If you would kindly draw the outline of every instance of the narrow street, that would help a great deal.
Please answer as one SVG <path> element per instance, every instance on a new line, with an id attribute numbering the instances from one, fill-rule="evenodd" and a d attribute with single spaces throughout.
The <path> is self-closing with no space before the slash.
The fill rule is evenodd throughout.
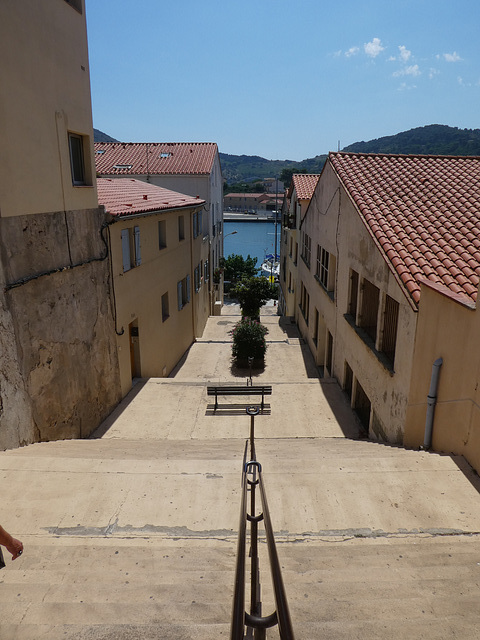
<path id="1" fill-rule="evenodd" d="M 238 526 L 241 465 L 251 419 L 245 415 L 210 415 L 206 384 L 246 381 L 230 364 L 231 330 L 239 317 L 239 307 L 225 305 L 221 316 L 209 318 L 203 337 L 194 344 L 169 378 L 141 380 L 90 440 L 45 443 L 0 453 L 0 467 L 3 479 L 2 524 L 26 545 L 23 556 L 0 571 L 1 640 L 136 640 L 207 640 L 229 638 Z M 266 367 L 253 381 L 272 385 L 271 414 L 256 417 L 256 450 L 262 467 L 296 640 L 477 639 L 480 629 L 480 481 L 461 458 L 397 448 L 359 439 L 356 420 L 340 387 L 332 380 L 321 378 L 294 325 L 276 315 L 276 307 L 263 307 L 261 320 L 269 329 Z M 269 569 L 261 557 L 262 598 L 266 615 L 274 610 Z M 278 631 L 271 630 L 266 638 L 278 638 Z"/>

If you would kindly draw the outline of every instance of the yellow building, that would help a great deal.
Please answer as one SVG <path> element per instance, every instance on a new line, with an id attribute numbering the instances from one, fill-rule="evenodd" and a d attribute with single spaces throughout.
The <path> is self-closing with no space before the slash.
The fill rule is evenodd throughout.
<path id="1" fill-rule="evenodd" d="M 178 193 L 137 180 L 126 178 L 112 179 L 98 178 L 99 201 L 112 218 L 108 228 L 108 243 L 110 248 L 116 332 L 122 391 L 123 396 L 131 389 L 135 377 L 166 377 L 193 342 L 203 331 L 205 318 L 208 313 L 209 263 L 203 257 L 202 219 L 204 214 L 204 200 Z"/>
<path id="2" fill-rule="evenodd" d="M 304 217 L 319 178 L 319 174 L 294 174 L 289 188 L 284 199 L 282 211 L 282 239 L 280 249 L 280 255 L 281 273 L 279 295 L 279 307 L 281 314 L 295 318 L 297 303 L 296 291 L 298 256 L 298 230 Z"/>
<path id="3" fill-rule="evenodd" d="M 19 2 L 6 0 L 0 3 L 0 47 L 2 58 L 0 69 L 0 137 L 1 141 L 0 170 L 0 325 L 0 448 L 6 448 L 41 440 L 87 436 L 109 413 L 121 396 L 112 311 L 107 293 L 109 270 L 106 249 L 100 232 L 106 216 L 98 206 L 95 178 L 89 72 L 84 0 L 23 0 Z"/>
<path id="4" fill-rule="evenodd" d="M 480 470 L 480 352 L 477 339 L 480 334 L 480 314 L 472 297 L 452 292 L 450 288 L 425 282 L 422 287 L 418 317 L 414 356 L 406 421 L 404 442 L 406 446 L 432 448 L 437 451 L 463 455 L 479 474 Z M 480 262 L 480 254 L 476 259 Z"/>
<path id="5" fill-rule="evenodd" d="M 95 162 L 98 176 L 112 178 L 131 177 L 158 186 L 194 197 L 198 197 L 205 201 L 200 232 L 203 238 L 201 250 L 201 259 L 209 264 L 210 274 L 208 291 L 202 292 L 209 297 L 209 308 L 207 314 L 198 320 L 197 330 L 205 323 L 209 313 L 213 313 L 215 302 L 222 301 L 222 292 L 213 287 L 213 273 L 220 264 L 220 259 L 223 255 L 223 183 L 218 148 L 215 143 L 105 143 L 95 143 Z"/>
<path id="6" fill-rule="evenodd" d="M 318 182 L 309 207 L 300 225 L 299 252 L 295 315 L 299 328 L 325 375 L 335 377 L 343 387 L 366 432 L 371 438 L 394 443 L 422 444 L 432 363 L 448 353 L 449 364 L 441 367 L 439 392 L 442 399 L 435 415 L 433 447 L 452 451 L 455 433 L 456 450 L 466 450 L 467 440 L 475 449 L 478 436 L 467 431 L 476 419 L 478 356 L 473 345 L 478 321 L 475 308 L 480 272 L 480 158 L 331 153 Z"/>

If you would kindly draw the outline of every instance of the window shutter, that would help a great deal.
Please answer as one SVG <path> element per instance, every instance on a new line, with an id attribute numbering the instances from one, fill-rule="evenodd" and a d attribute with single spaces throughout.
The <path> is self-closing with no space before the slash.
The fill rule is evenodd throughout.
<path id="1" fill-rule="evenodd" d="M 182 281 L 179 281 L 177 284 L 177 292 L 178 308 L 179 312 L 181 310 L 183 306 L 182 297 Z"/>
<path id="2" fill-rule="evenodd" d="M 125 272 L 131 269 L 130 253 L 129 230 L 127 229 L 121 231 L 122 256 L 123 262 L 123 271 Z"/>
<path id="3" fill-rule="evenodd" d="M 186 286 L 187 292 L 186 290 L 187 299 L 187 303 L 191 301 L 190 300 L 191 279 L 190 275 L 187 275 L 186 278 Z"/>
<path id="4" fill-rule="evenodd" d="M 135 257 L 135 266 L 139 266 L 141 263 L 140 242 L 140 229 L 138 226 L 134 226 L 134 235 Z"/>

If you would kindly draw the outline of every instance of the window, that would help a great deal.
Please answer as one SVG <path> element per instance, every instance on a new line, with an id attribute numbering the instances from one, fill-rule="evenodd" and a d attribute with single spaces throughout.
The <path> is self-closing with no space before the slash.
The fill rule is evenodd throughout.
<path id="1" fill-rule="evenodd" d="M 368 397 L 360 384 L 357 379 L 356 383 L 356 387 L 354 405 L 354 409 L 357 414 L 362 425 L 368 435 L 370 421 L 371 405 L 370 399 Z"/>
<path id="2" fill-rule="evenodd" d="M 294 264 L 297 265 L 298 259 L 298 243 L 295 243 L 295 249 L 294 260 Z"/>
<path id="3" fill-rule="evenodd" d="M 353 372 L 348 362 L 346 360 L 345 363 L 344 382 L 343 387 L 351 403 L 352 398 L 353 384 Z"/>
<path id="4" fill-rule="evenodd" d="M 201 266 L 199 263 L 196 268 L 194 270 L 194 288 L 196 293 L 200 290 L 201 286 Z"/>
<path id="5" fill-rule="evenodd" d="M 135 227 L 121 230 L 121 237 L 122 251 L 123 271 L 125 272 L 141 264 L 140 241 L 140 230 L 138 226 Z"/>
<path id="6" fill-rule="evenodd" d="M 283 257 L 282 266 L 282 273 L 283 281 L 286 282 L 286 256 Z"/>
<path id="7" fill-rule="evenodd" d="M 113 169 L 120 170 L 128 170 L 132 169 L 132 166 L 134 165 L 128 164 L 117 164 L 113 166 Z"/>
<path id="8" fill-rule="evenodd" d="M 162 322 L 165 322 L 169 317 L 169 303 L 168 292 L 164 293 L 161 298 L 162 314 Z"/>
<path id="9" fill-rule="evenodd" d="M 315 308 L 314 319 L 314 324 L 313 335 L 312 339 L 316 347 L 318 345 L 318 341 L 319 323 L 319 313 L 317 308 Z"/>
<path id="10" fill-rule="evenodd" d="M 350 287 L 348 307 L 348 314 L 352 316 L 355 322 L 356 320 L 357 312 L 358 294 L 359 274 L 355 271 L 351 269 L 350 276 Z"/>
<path id="11" fill-rule="evenodd" d="M 311 256 L 311 238 L 304 231 L 302 238 L 302 251 L 301 256 L 307 266 L 310 268 Z"/>
<path id="12" fill-rule="evenodd" d="M 289 248 L 289 256 L 292 257 L 293 245 L 293 239 L 294 238 L 290 237 Z"/>
<path id="13" fill-rule="evenodd" d="M 325 365 L 326 368 L 330 374 L 331 377 L 332 375 L 333 359 L 333 338 L 332 334 L 328 331 L 327 344 L 326 356 Z"/>
<path id="14" fill-rule="evenodd" d="M 329 252 L 319 245 L 317 245 L 316 277 L 326 290 L 329 290 L 329 258 L 330 256 Z"/>
<path id="15" fill-rule="evenodd" d="M 188 275 L 177 283 L 177 293 L 178 309 L 179 311 L 184 308 L 186 304 L 190 302 L 190 276 Z"/>
<path id="16" fill-rule="evenodd" d="M 167 247 L 166 226 L 166 220 L 162 220 L 158 222 L 158 228 L 159 246 L 159 250 L 161 250 Z"/>
<path id="17" fill-rule="evenodd" d="M 395 357 L 396 342 L 399 308 L 399 303 L 386 294 L 385 301 L 385 305 L 383 317 L 383 329 L 382 350 L 387 358 L 393 366 Z"/>
<path id="18" fill-rule="evenodd" d="M 178 219 L 178 235 L 179 241 L 181 241 L 185 239 L 185 220 L 184 215 L 180 215 Z"/>
<path id="19" fill-rule="evenodd" d="M 209 262 L 207 259 L 204 264 L 204 278 L 207 283 L 209 280 Z"/>
<path id="20" fill-rule="evenodd" d="M 195 238 L 199 236 L 202 232 L 202 211 L 200 211 L 193 214 L 193 237 Z"/>
<path id="21" fill-rule="evenodd" d="M 362 285 L 363 293 L 361 307 L 360 325 L 375 344 L 376 339 L 379 301 L 379 289 L 367 280 L 364 279 Z"/>
<path id="22" fill-rule="evenodd" d="M 300 309 L 308 327 L 309 309 L 309 295 L 306 288 L 302 281 L 301 286 Z"/>
<path id="23" fill-rule="evenodd" d="M 82 186 L 86 185 L 83 145 L 83 137 L 80 135 L 69 133 L 68 135 L 72 180 L 73 186 Z"/>
<path id="24" fill-rule="evenodd" d="M 65 0 L 67 4 L 68 4 L 78 12 L 81 14 L 82 14 L 82 0 Z"/>

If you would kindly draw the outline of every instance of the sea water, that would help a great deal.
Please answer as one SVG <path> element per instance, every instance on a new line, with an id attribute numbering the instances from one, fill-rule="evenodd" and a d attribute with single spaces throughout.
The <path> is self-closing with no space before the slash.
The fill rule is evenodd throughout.
<path id="1" fill-rule="evenodd" d="M 257 258 L 257 268 L 261 267 L 266 255 L 275 253 L 275 225 L 274 221 L 256 222 L 233 221 L 235 222 L 224 222 L 224 256 L 227 257 L 232 254 L 242 255 L 245 259 L 249 255 L 253 258 Z M 276 253 L 280 254 L 280 237 L 281 225 L 277 223 L 276 248 Z M 232 231 L 238 232 L 232 235 Z"/>

